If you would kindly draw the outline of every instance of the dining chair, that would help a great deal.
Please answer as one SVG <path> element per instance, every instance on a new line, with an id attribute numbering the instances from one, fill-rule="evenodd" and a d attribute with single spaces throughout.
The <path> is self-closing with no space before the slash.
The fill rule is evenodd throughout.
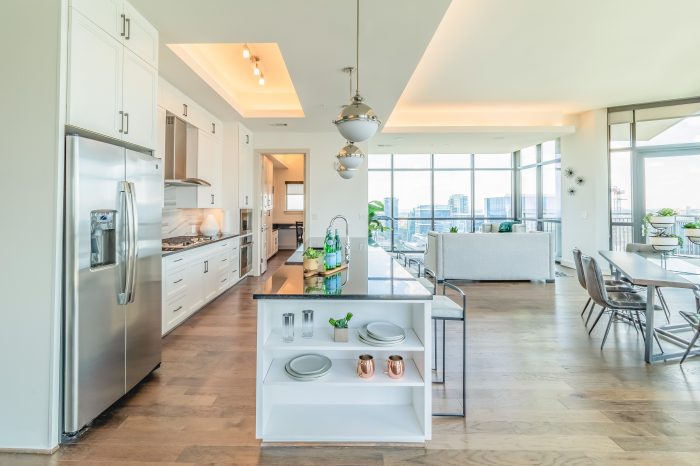
<path id="1" fill-rule="evenodd" d="M 685 352 L 679 364 L 683 364 L 689 353 L 693 348 L 695 344 L 700 336 L 700 290 L 693 290 L 694 292 L 696 304 L 696 313 L 690 313 L 682 311 L 679 312 L 682 318 L 684 318 L 695 332 L 694 336 L 690 341 L 688 347 Z"/>
<path id="2" fill-rule="evenodd" d="M 442 378 L 434 381 L 435 384 L 445 384 L 446 362 L 445 352 L 446 344 L 446 321 L 461 321 L 462 363 L 462 379 L 461 383 L 462 407 L 461 412 L 455 413 L 433 413 L 433 416 L 450 416 L 465 417 L 466 411 L 466 311 L 467 301 L 465 293 L 457 286 L 446 281 L 442 281 L 442 294 L 437 294 L 438 284 L 435 272 L 423 266 L 424 276 L 421 282 L 433 293 L 432 310 L 431 316 L 434 328 L 433 350 L 434 358 L 434 369 L 439 376 L 437 360 L 437 330 L 438 322 L 442 321 Z M 457 303 L 445 294 L 447 288 L 459 294 L 461 303 Z M 427 277 L 431 277 L 435 283 L 430 281 Z"/>
<path id="3" fill-rule="evenodd" d="M 582 253 L 580 249 L 575 247 L 572 251 L 578 280 L 582 288 L 587 291 L 586 281 L 583 268 L 582 259 Z M 633 292 L 635 291 L 632 285 L 627 282 L 624 282 L 620 280 L 606 279 L 604 283 L 608 292 Z M 581 313 L 581 318 L 590 304 L 591 306 L 585 324 L 587 326 L 593 312 L 596 303 L 592 303 L 592 299 L 589 294 L 588 300 Z M 598 321 L 597 319 L 590 331 L 588 332 L 590 334 Z"/>
<path id="4" fill-rule="evenodd" d="M 625 247 L 625 252 L 638 253 L 642 253 L 660 255 L 660 252 L 654 249 L 653 245 L 649 244 L 639 243 L 627 243 Z M 667 322 L 670 323 L 670 309 L 662 292 L 660 287 L 656 287 L 656 292 L 664 312 Z M 628 281 L 627 280 L 623 278 L 624 281 Z"/>
<path id="5" fill-rule="evenodd" d="M 608 293 L 605 284 L 603 274 L 597 262 L 593 257 L 587 256 L 583 256 L 582 261 L 587 288 L 589 294 L 594 302 L 603 308 L 603 309 L 596 320 L 596 324 L 607 307 L 610 311 L 610 316 L 606 330 L 601 345 L 602 350 L 609 334 L 612 324 L 619 319 L 625 320 L 636 326 L 638 324 L 642 334 L 642 338 L 645 339 L 644 326 L 641 318 L 640 311 L 644 314 L 647 304 L 644 297 L 634 293 L 619 293 L 612 295 Z M 653 336 L 662 352 L 663 351 L 655 331 L 652 331 Z M 655 308 L 662 309 L 656 305 Z"/>

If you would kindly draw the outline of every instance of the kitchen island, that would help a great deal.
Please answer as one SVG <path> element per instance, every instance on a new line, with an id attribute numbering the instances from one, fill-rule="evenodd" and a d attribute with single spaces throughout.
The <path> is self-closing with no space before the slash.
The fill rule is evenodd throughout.
<path id="1" fill-rule="evenodd" d="M 333 276 L 304 278 L 303 265 L 284 264 L 266 282 L 262 290 L 253 296 L 258 302 L 257 333 L 256 434 L 264 442 L 377 442 L 413 442 L 422 443 L 431 438 L 431 313 L 432 295 L 409 273 L 381 248 L 369 246 L 364 238 L 351 241 L 352 254 L 348 268 Z M 333 365 L 326 376 L 310 381 L 298 381 L 286 373 L 285 364 L 296 356 L 312 353 L 329 357 Z M 371 346 L 358 337 L 363 326 L 375 321 L 388 321 L 403 328 L 406 339 L 392 346 Z M 344 316 L 348 311 L 353 313 L 347 343 L 333 342 L 333 330 L 327 320 Z M 356 376 L 356 364 L 360 354 L 371 354 L 374 358 L 377 373 L 370 380 Z M 401 355 L 407 368 L 402 378 L 393 379 L 384 373 L 385 362 L 390 355 Z M 303 338 L 301 334 L 301 310 L 314 310 L 313 338 Z M 283 313 L 295 313 L 295 333 L 293 342 L 283 342 Z"/>

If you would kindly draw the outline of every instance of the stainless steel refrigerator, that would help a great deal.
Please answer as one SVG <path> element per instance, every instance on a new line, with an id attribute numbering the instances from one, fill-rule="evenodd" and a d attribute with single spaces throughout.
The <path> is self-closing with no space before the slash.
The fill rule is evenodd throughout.
<path id="1" fill-rule="evenodd" d="M 64 434 L 71 435 L 79 431 L 136 385 L 161 363 L 161 268 L 162 162 L 147 153 L 77 135 L 67 135 L 66 140 L 64 279 L 64 378 L 63 408 Z"/>

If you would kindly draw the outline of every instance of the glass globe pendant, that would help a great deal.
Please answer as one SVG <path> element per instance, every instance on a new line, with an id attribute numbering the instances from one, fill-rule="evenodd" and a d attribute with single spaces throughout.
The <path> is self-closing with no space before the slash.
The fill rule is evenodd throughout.
<path id="1" fill-rule="evenodd" d="M 356 169 L 362 165 L 365 158 L 365 154 L 355 145 L 349 142 L 347 145 L 341 148 L 336 157 L 338 161 L 341 166 L 347 169 Z"/>

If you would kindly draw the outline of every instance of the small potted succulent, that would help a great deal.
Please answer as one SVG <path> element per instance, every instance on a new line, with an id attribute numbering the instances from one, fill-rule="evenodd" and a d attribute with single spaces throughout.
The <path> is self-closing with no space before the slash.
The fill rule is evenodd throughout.
<path id="1" fill-rule="evenodd" d="M 345 317 L 337 320 L 332 318 L 329 319 L 329 323 L 334 329 L 334 342 L 348 342 L 348 324 L 353 316 L 352 312 L 348 312 Z"/>
<path id="2" fill-rule="evenodd" d="M 700 221 L 696 221 L 694 222 L 690 222 L 686 223 L 683 227 L 685 236 L 689 238 L 692 242 L 696 242 L 696 241 L 700 242 Z"/>
<path id="3" fill-rule="evenodd" d="M 458 232 L 458 228 L 456 226 L 452 226 L 451 228 L 450 226 L 449 232 L 452 233 L 456 233 Z"/>
<path id="4" fill-rule="evenodd" d="M 319 260 L 322 256 L 321 252 L 313 248 L 309 247 L 304 251 L 303 256 L 303 267 L 305 271 L 314 271 L 318 270 L 319 266 Z"/>
<path id="5" fill-rule="evenodd" d="M 662 232 L 662 233 L 656 235 L 650 236 L 650 244 L 658 251 L 672 251 L 678 247 L 683 245 L 683 238 L 680 237 L 674 234 Z"/>

